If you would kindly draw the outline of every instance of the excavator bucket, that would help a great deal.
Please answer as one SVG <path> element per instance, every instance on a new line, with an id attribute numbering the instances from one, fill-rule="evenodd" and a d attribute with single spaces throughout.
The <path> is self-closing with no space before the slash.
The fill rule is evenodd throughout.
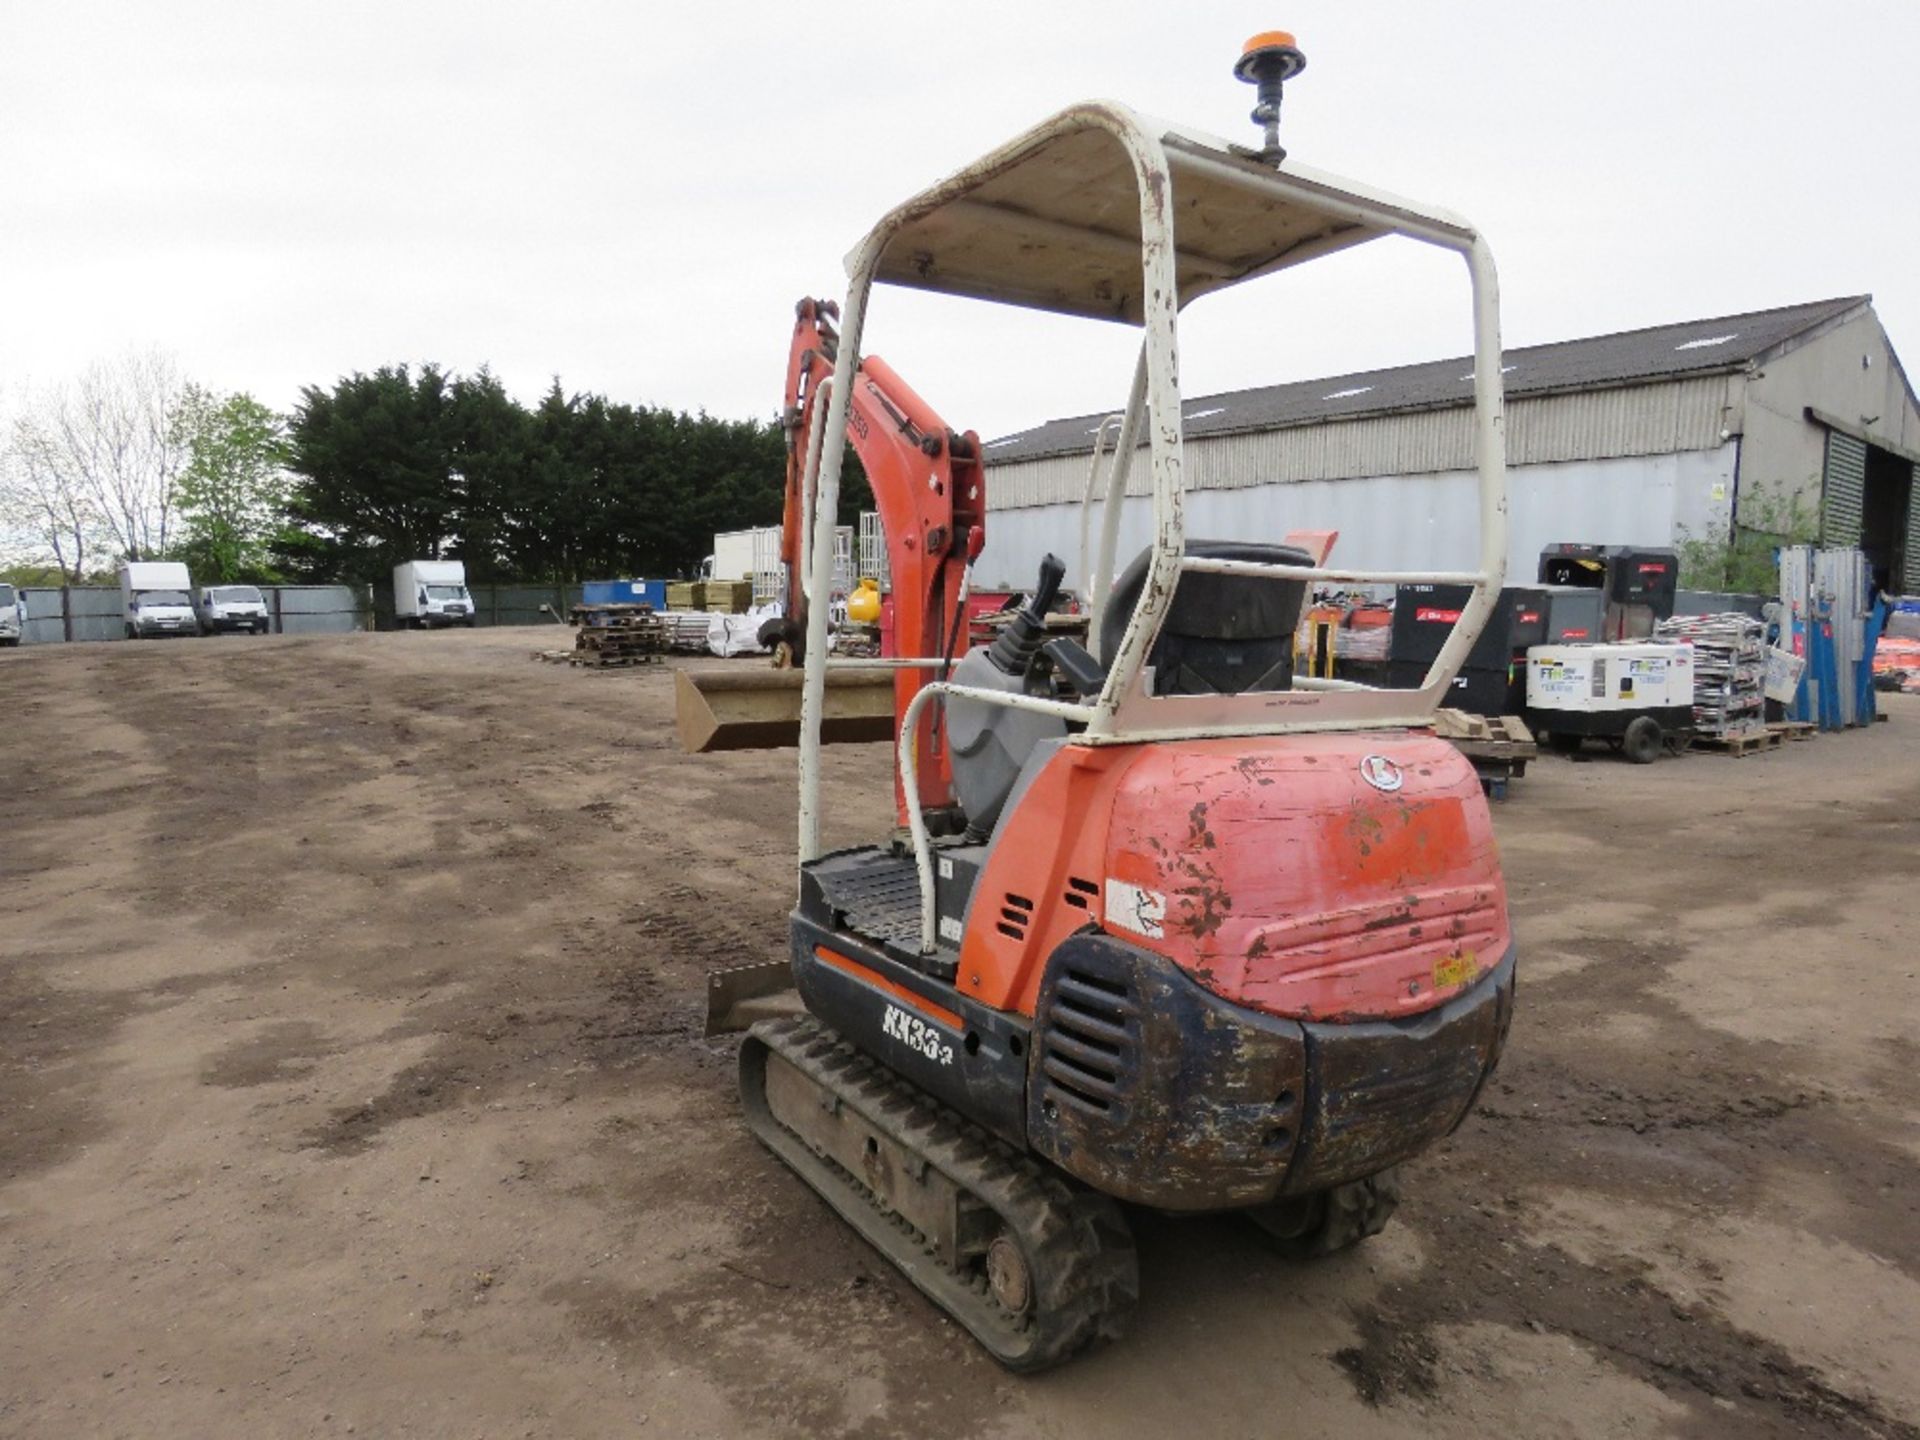
<path id="1" fill-rule="evenodd" d="M 798 745 L 803 673 L 800 669 L 749 668 L 676 671 L 676 722 L 683 750 L 690 754 L 724 750 L 778 748 Z M 895 715 L 894 678 L 889 672 L 828 672 L 821 737 L 826 744 L 891 740 Z"/>

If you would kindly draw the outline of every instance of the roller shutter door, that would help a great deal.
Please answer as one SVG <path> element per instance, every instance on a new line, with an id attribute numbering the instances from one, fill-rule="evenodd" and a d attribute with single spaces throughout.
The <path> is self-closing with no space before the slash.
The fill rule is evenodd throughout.
<path id="1" fill-rule="evenodd" d="M 1903 552 L 1903 575 L 1900 582 L 1903 592 L 1908 595 L 1920 595 L 1920 465 L 1913 465 L 1909 482 Z"/>
<path id="2" fill-rule="evenodd" d="M 1823 482 L 1821 521 L 1821 543 L 1828 548 L 1857 546 L 1861 540 L 1867 453 L 1865 442 L 1830 429 L 1827 435 Z"/>

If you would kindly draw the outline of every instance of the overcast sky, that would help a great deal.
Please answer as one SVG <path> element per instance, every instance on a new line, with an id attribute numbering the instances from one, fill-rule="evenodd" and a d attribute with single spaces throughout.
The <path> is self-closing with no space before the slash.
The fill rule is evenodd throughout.
<path id="1" fill-rule="evenodd" d="M 1920 357 L 1920 184 L 1913 175 L 1920 7 L 1909 0 L 1438 3 L 1434 0 L 1289 0 L 1283 5 L 972 0 L 966 5 L 347 3 L 6 3 L 0 6 L 0 390 L 61 379 L 95 358 L 157 344 L 201 382 L 291 407 L 303 386 L 402 360 L 492 370 L 530 400 L 558 373 L 567 389 L 742 418 L 776 412 L 793 300 L 841 291 L 844 255 L 886 208 L 1069 102 L 1100 96 L 1247 142 L 1252 91 L 1229 75 L 1244 36 L 1280 24 L 1298 33 L 1310 65 L 1288 91 L 1283 141 L 1297 160 L 1460 211 L 1487 233 L 1502 269 L 1506 341 L 1521 344 L 1869 291 L 1896 346 Z M 1181 330 L 1187 395 L 1466 352 L 1468 312 L 1459 262 L 1394 240 L 1195 304 Z M 994 435 L 1120 402 L 1135 341 L 1120 327 L 882 291 L 867 337 L 955 427 Z"/>

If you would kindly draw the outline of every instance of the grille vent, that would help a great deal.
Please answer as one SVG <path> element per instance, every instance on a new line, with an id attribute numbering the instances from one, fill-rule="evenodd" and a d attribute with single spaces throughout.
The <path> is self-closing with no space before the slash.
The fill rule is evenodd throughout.
<path id="1" fill-rule="evenodd" d="M 1083 911 L 1090 910 L 1093 898 L 1099 894 L 1098 886 L 1092 882 L 1078 877 L 1069 877 L 1067 889 L 1063 892 L 1062 899 L 1069 906 Z"/>
<path id="2" fill-rule="evenodd" d="M 1032 918 L 1034 903 L 1028 898 L 1009 892 L 1005 896 L 996 929 L 1002 934 L 1017 941 L 1024 941 Z"/>
<path id="3" fill-rule="evenodd" d="M 1046 1078 L 1045 1095 L 1058 1103 L 1104 1115 L 1123 1101 L 1136 1068 L 1134 1050 L 1138 1009 L 1129 985 L 1076 968 L 1067 970 L 1058 980 L 1048 1017 L 1041 1068 Z"/>

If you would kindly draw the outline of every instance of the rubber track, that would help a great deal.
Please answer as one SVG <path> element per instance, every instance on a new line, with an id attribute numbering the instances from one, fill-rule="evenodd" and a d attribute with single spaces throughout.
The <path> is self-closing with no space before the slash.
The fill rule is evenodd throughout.
<path id="1" fill-rule="evenodd" d="M 746 1036 L 740 1057 L 743 1100 L 750 1126 L 760 1140 L 814 1188 L 919 1289 L 968 1330 L 1002 1365 L 1027 1373 L 1054 1366 L 1094 1342 L 1120 1336 L 1138 1295 L 1138 1268 L 1130 1230 L 1116 1201 L 1065 1180 L 940 1104 L 809 1016 L 762 1021 Z M 1032 1277 L 1033 1302 L 1024 1316 L 1013 1317 L 993 1299 L 982 1275 L 954 1273 L 939 1261 L 932 1245 L 904 1219 L 879 1205 L 861 1179 L 818 1153 L 773 1117 L 759 1088 L 770 1051 L 994 1212 L 1021 1248 Z"/>

